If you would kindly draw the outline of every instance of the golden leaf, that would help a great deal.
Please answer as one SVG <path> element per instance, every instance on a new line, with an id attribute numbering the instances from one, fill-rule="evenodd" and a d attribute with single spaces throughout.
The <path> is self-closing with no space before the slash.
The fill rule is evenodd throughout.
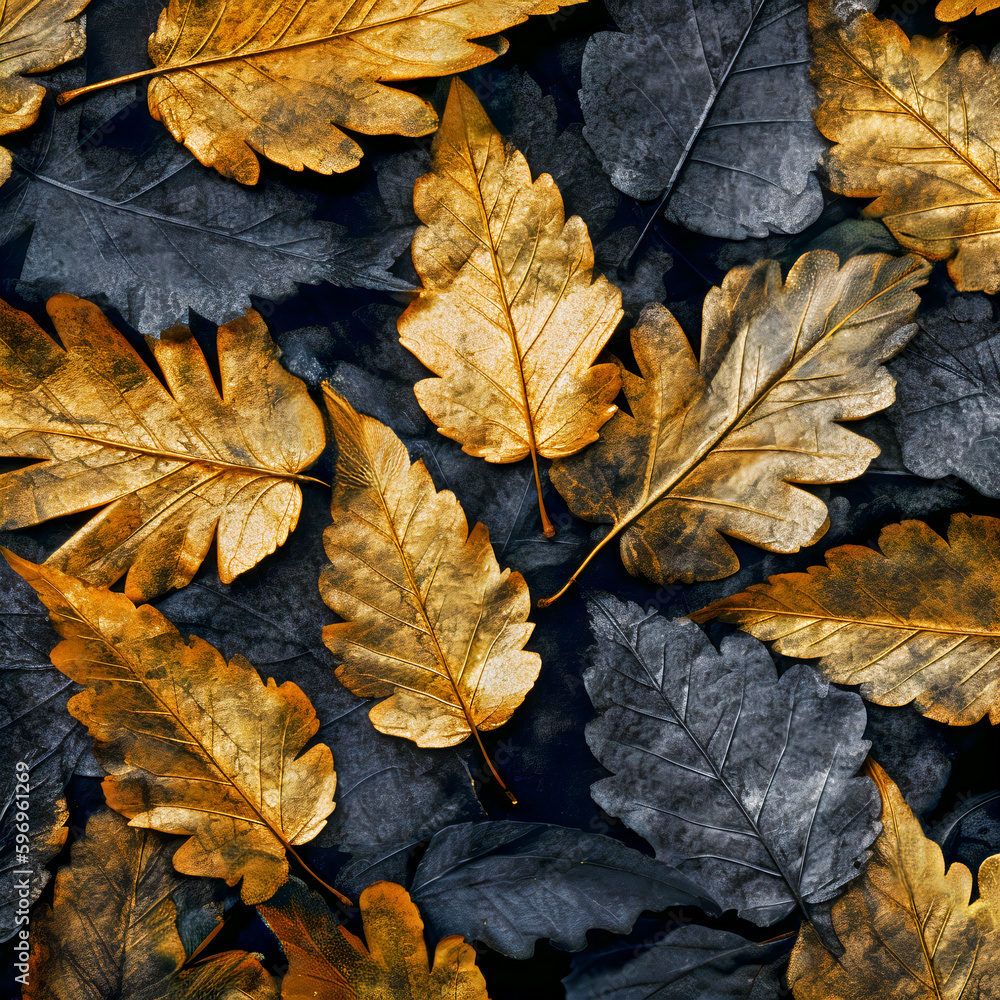
<path id="1" fill-rule="evenodd" d="M 128 570 L 124 593 L 136 602 L 188 584 L 207 554 L 217 530 L 219 577 L 227 584 L 282 544 L 297 522 L 302 500 L 297 473 L 312 463 L 325 446 L 322 416 L 301 381 L 280 368 L 277 350 L 257 312 L 219 328 L 218 347 L 223 391 L 219 394 L 203 354 L 187 327 L 175 327 L 147 341 L 167 381 L 169 392 L 94 304 L 61 294 L 49 300 L 47 309 L 66 348 L 62 349 L 25 314 L 0 301 L 0 456 L 41 459 L 33 465 L 0 475 L 0 529 L 20 528 L 59 516 L 108 505 L 48 559 L 49 563 L 89 582 L 109 586 Z"/>
<path id="2" fill-rule="evenodd" d="M 4 0 L 0 10 L 0 129 L 1 136 L 30 127 L 37 119 L 46 88 L 26 79 L 24 75 L 47 71 L 81 55 L 86 45 L 84 20 L 74 21 L 90 0 Z M 8 150 L 0 146 L 0 185 L 9 180 L 12 168 L 12 159 Z"/>
<path id="3" fill-rule="evenodd" d="M 492 462 L 512 462 L 531 456 L 545 535 L 555 535 L 543 506 L 536 459 L 570 456 L 598 438 L 598 429 L 617 411 L 613 401 L 621 386 L 614 364 L 592 365 L 623 316 L 620 292 L 600 274 L 593 282 L 593 251 L 585 223 L 577 216 L 566 222 L 561 197 L 554 180 L 546 173 L 533 182 L 524 156 L 502 139 L 471 90 L 456 79 L 433 147 L 432 172 L 417 180 L 414 205 L 424 225 L 413 240 L 413 262 L 424 288 L 399 319 L 400 342 L 439 376 L 416 384 L 417 401 L 443 434 L 461 443 L 464 451 Z"/>
<path id="4" fill-rule="evenodd" d="M 231 886 L 243 879 L 240 895 L 249 904 L 267 899 L 287 880 L 288 852 L 316 837 L 332 810 L 336 780 L 331 750 L 321 743 L 301 753 L 320 726 L 310 702 L 294 683 L 266 684 L 244 658 L 237 656 L 227 663 L 219 651 L 194 635 L 186 642 L 167 619 L 149 604 L 137 608 L 123 595 L 87 585 L 47 565 L 37 566 L 3 550 L 6 559 L 35 589 L 64 640 L 51 653 L 53 665 L 87 689 L 69 699 L 69 712 L 86 725 L 96 741 L 94 754 L 108 774 L 103 786 L 108 805 L 131 819 L 131 825 L 189 836 L 173 856 L 178 872 L 223 878 Z"/>
<path id="5" fill-rule="evenodd" d="M 508 720 L 534 684 L 540 669 L 540 656 L 522 650 L 534 626 L 526 620 L 531 607 L 527 586 L 521 574 L 499 569 L 485 525 L 477 524 L 470 534 L 463 510 L 451 492 L 437 492 L 422 462 L 410 463 L 405 446 L 389 428 L 372 418 L 357 414 L 345 399 L 325 385 L 326 399 L 339 451 L 331 508 L 333 521 L 323 536 L 330 563 L 321 571 L 320 590 L 324 600 L 345 622 L 324 627 L 324 642 L 342 662 L 336 676 L 357 696 L 385 698 L 370 710 L 370 719 L 378 731 L 411 739 L 422 747 L 449 747 L 473 735 L 482 749 L 478 731 L 495 729 Z"/>
<path id="6" fill-rule="evenodd" d="M 882 831 L 867 867 L 833 906 L 831 922 L 845 952 L 839 959 L 827 952 L 812 925 L 804 922 L 792 954 L 787 978 L 797 1000 L 984 1000 L 996 996 L 1000 983 L 1000 854 L 988 858 L 979 869 L 979 900 L 969 905 L 972 876 L 965 864 L 953 863 L 946 873 L 941 849 L 925 835 L 896 786 L 876 763 L 868 766 L 883 796 Z"/>
<path id="7" fill-rule="evenodd" d="M 403 887 L 389 882 L 378 882 L 363 890 L 359 902 L 367 946 L 359 938 L 336 924 L 321 898 L 292 880 L 277 899 L 259 909 L 267 924 L 280 940 L 290 967 L 282 982 L 282 1000 L 434 1000 L 488 1000 L 485 981 L 476 965 L 476 951 L 459 936 L 446 936 L 438 942 L 431 967 L 423 934 L 425 929 L 418 910 Z"/>
<path id="8" fill-rule="evenodd" d="M 874 199 L 864 213 L 883 220 L 900 244 L 933 260 L 949 259 L 948 270 L 959 290 L 1000 291 L 1000 123 L 995 112 L 1000 99 L 1000 71 L 974 47 L 958 53 L 955 41 L 947 36 L 909 39 L 896 23 L 865 13 L 845 24 L 824 11 L 829 1 L 812 0 L 811 13 L 815 51 L 813 75 L 822 103 L 814 114 L 821 133 L 836 144 L 824 159 L 831 189 L 839 194 Z"/>
<path id="9" fill-rule="evenodd" d="M 699 623 L 715 617 L 736 624 L 760 639 L 775 642 L 775 650 L 790 657 L 822 657 L 819 667 L 832 682 L 860 686 L 864 697 L 881 705 L 898 706 L 914 701 L 921 714 L 952 725 L 971 725 L 988 713 L 993 724 L 1000 719 L 1000 519 L 959 514 L 952 517 L 947 542 L 921 521 L 908 521 L 884 528 L 878 541 L 881 553 L 865 546 L 845 545 L 826 552 L 827 567 L 813 566 L 808 572 L 777 575 L 743 593 L 719 600 L 690 616 Z"/>
<path id="10" fill-rule="evenodd" d="M 835 253 L 815 250 L 798 259 L 783 283 L 778 263 L 771 260 L 733 269 L 705 298 L 700 366 L 678 324 L 661 305 L 646 306 L 631 339 L 640 377 L 618 362 L 631 414 L 620 413 L 604 428 L 600 441 L 576 457 L 554 463 L 550 478 L 576 515 L 613 526 L 553 600 L 561 595 L 600 549 L 621 534 L 621 556 L 629 572 L 661 583 L 718 579 L 736 572 L 740 563 L 722 532 L 775 552 L 793 552 L 816 541 L 829 527 L 825 503 L 793 484 L 840 482 L 860 475 L 880 449 L 834 422 L 866 416 L 892 403 L 894 382 L 881 365 L 913 335 L 907 326 L 919 301 L 913 290 L 925 282 L 930 266 L 918 259 L 872 255 L 853 258 L 840 268 Z"/>
<path id="11" fill-rule="evenodd" d="M 940 0 L 935 11 L 935 15 L 938 20 L 949 22 L 957 20 L 973 13 L 982 14 L 997 9 L 1000 5 L 1000 0 Z"/>
<path id="12" fill-rule="evenodd" d="M 432 106 L 416 95 L 384 83 L 458 73 L 489 62 L 508 48 L 504 38 L 487 38 L 526 20 L 531 15 L 546 15 L 581 0 L 330 0 L 170 0 L 150 41 L 149 54 L 157 68 L 61 94 L 61 102 L 110 84 L 152 75 L 147 97 L 150 111 L 207 166 L 248 185 L 259 180 L 259 163 L 255 151 L 293 170 L 308 168 L 327 174 L 349 170 L 357 165 L 364 152 L 341 128 L 369 134 L 426 135 L 438 126 Z"/>
<path id="13" fill-rule="evenodd" d="M 237 996 L 259 1000 L 277 1000 L 279 990 L 255 957 L 245 952 L 224 952 L 183 971 L 185 951 L 176 927 L 177 908 L 170 896 L 181 884 L 169 866 L 169 838 L 131 827 L 109 810 L 90 817 L 84 838 L 73 842 L 71 866 L 60 869 L 56 877 L 53 903 L 31 923 L 32 954 L 24 1000 L 86 1000 L 120 998 L 131 1000 L 228 1000 Z"/>

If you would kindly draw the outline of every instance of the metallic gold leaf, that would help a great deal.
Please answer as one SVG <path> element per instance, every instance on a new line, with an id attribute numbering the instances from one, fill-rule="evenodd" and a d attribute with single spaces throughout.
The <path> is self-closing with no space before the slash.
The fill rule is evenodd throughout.
<path id="1" fill-rule="evenodd" d="M 613 416 L 620 383 L 614 364 L 593 365 L 623 314 L 620 292 L 601 275 L 593 280 L 593 251 L 585 223 L 577 216 L 566 221 L 559 189 L 547 173 L 533 182 L 528 165 L 519 150 L 505 144 L 471 90 L 456 79 L 433 148 L 432 172 L 419 179 L 414 190 L 415 210 L 425 225 L 413 238 L 413 259 L 424 288 L 399 319 L 400 342 L 439 376 L 416 384 L 417 401 L 443 434 L 461 443 L 465 452 L 502 464 L 531 456 L 545 534 L 554 534 L 542 505 L 537 459 L 569 456 L 597 439 L 599 428 Z"/>
<path id="2" fill-rule="evenodd" d="M 485 981 L 476 965 L 476 951 L 459 936 L 453 935 L 439 939 L 431 965 L 424 939 L 424 923 L 404 887 L 382 880 L 363 890 L 359 902 L 367 946 L 356 936 L 339 925 L 321 898 L 293 879 L 274 900 L 259 909 L 267 924 L 280 941 L 290 966 L 282 982 L 282 1000 L 360 1000 L 488 1000 Z"/>
<path id="3" fill-rule="evenodd" d="M 302 498 L 297 473 L 315 461 L 325 443 L 322 416 L 303 383 L 280 367 L 277 350 L 257 312 L 219 328 L 220 394 L 203 354 L 187 327 L 178 326 L 147 340 L 166 379 L 166 388 L 94 304 L 63 294 L 49 300 L 47 309 L 65 346 L 64 351 L 27 316 L 0 301 L 0 456 L 40 459 L 33 465 L 0 475 L 0 528 L 11 529 L 98 507 L 106 507 L 49 558 L 49 563 L 89 582 L 110 586 L 127 571 L 125 594 L 135 602 L 190 583 L 217 534 L 219 578 L 228 583 L 280 546 L 297 523 Z"/>
<path id="4" fill-rule="evenodd" d="M 1000 0 L 940 0 L 935 10 L 935 15 L 938 20 L 947 22 L 954 21 L 972 14 L 983 14 L 996 9 L 1000 6 Z"/>
<path id="5" fill-rule="evenodd" d="M 333 523 L 323 536 L 330 563 L 320 575 L 320 590 L 325 602 L 346 621 L 324 627 L 324 642 L 342 662 L 336 676 L 356 695 L 384 698 L 369 713 L 378 731 L 407 738 L 424 747 L 447 747 L 506 723 L 534 683 L 540 670 L 540 656 L 522 649 L 534 627 L 527 619 L 530 608 L 529 591 L 521 574 L 499 570 L 486 527 L 478 523 L 470 534 L 464 514 L 452 492 L 437 492 L 421 461 L 411 465 L 404 445 L 389 428 L 372 418 L 357 414 L 345 399 L 325 385 L 327 402 L 339 451 L 332 502 Z"/>
<path id="6" fill-rule="evenodd" d="M 879 448 L 835 422 L 865 417 L 893 402 L 893 381 L 881 365 L 914 334 L 909 322 L 919 301 L 913 290 L 925 282 L 930 266 L 914 257 L 894 258 L 880 254 L 855 257 L 840 268 L 836 254 L 815 250 L 799 258 L 783 282 L 778 262 L 766 261 L 733 269 L 705 298 L 700 365 L 675 319 L 661 305 L 646 306 L 631 341 L 640 376 L 618 363 L 631 414 L 620 413 L 603 429 L 600 441 L 577 456 L 554 463 L 550 478 L 576 515 L 613 526 L 570 580 L 570 584 L 599 550 L 621 534 L 621 555 L 629 572 L 662 583 L 720 579 L 735 572 L 740 565 L 723 532 L 775 552 L 793 552 L 820 539 L 829 525 L 825 503 L 794 484 L 839 482 L 861 475 Z"/>
<path id="7" fill-rule="evenodd" d="M 815 51 L 813 77 L 823 104 L 815 113 L 818 129 L 836 144 L 824 159 L 832 191 L 850 196 L 877 199 L 866 207 L 865 215 L 882 219 L 900 244 L 933 260 L 948 259 L 948 271 L 960 291 L 1000 291 L 1000 127 L 995 110 L 1000 100 L 1000 70 L 974 47 L 958 52 L 956 41 L 948 36 L 909 39 L 893 20 L 879 20 L 867 12 L 845 23 L 827 11 L 829 1 L 813 0 L 811 11 Z"/>
<path id="8" fill-rule="evenodd" d="M 580 0 L 330 0 L 170 0 L 150 41 L 149 54 L 157 68 L 121 79 L 154 75 L 147 92 L 150 111 L 206 165 L 249 185 L 259 178 L 258 153 L 293 170 L 308 168 L 327 174 L 352 169 L 364 152 L 341 128 L 369 134 L 426 135 L 438 126 L 434 108 L 417 95 L 385 84 L 461 72 L 486 63 L 507 50 L 507 41 L 494 35 L 536 15 L 552 14 Z M 108 81 L 61 95 L 62 101 L 117 81 Z"/>
<path id="9" fill-rule="evenodd" d="M 908 521 L 884 528 L 879 539 L 880 552 L 866 546 L 844 545 L 826 552 L 827 567 L 813 566 L 808 572 L 777 575 L 741 593 L 716 602 L 690 616 L 700 623 L 715 617 L 738 625 L 761 640 L 774 641 L 777 652 L 794 657 L 822 657 L 819 667 L 833 683 L 860 684 L 863 697 L 883 705 L 898 706 L 912 702 L 923 715 L 953 725 L 971 725 L 988 713 L 993 724 L 1000 719 L 1000 519 L 959 514 L 952 517 L 947 542 L 922 521 Z"/>
<path id="10" fill-rule="evenodd" d="M 176 926 L 177 908 L 170 895 L 182 885 L 169 863 L 170 840 L 165 836 L 128 826 L 122 818 L 108 810 L 90 816 L 84 837 L 73 844 L 71 865 L 60 869 L 56 877 L 53 903 L 31 923 L 32 954 L 24 1000 L 203 1000 L 229 1000 L 238 996 L 260 1000 L 278 1000 L 278 986 L 261 966 L 257 958 L 245 952 L 226 952 L 182 972 L 186 954 Z"/>
<path id="11" fill-rule="evenodd" d="M 90 0 L 5 0 L 0 7 L 0 136 L 27 128 L 36 122 L 46 88 L 26 79 L 25 75 L 50 70 L 81 55 L 85 49 L 85 20 L 74 21 Z M 13 158 L 5 148 L 0 147 L 0 185 L 10 178 Z"/>
<path id="12" fill-rule="evenodd" d="M 946 872 L 940 847 L 927 838 L 896 786 L 876 763 L 868 766 L 883 796 L 882 831 L 865 870 L 832 909 L 832 925 L 845 951 L 838 959 L 827 951 L 811 923 L 803 923 L 791 959 L 787 978 L 797 1000 L 982 1000 L 996 996 L 1000 983 L 1000 854 L 988 858 L 979 869 L 979 899 L 969 905 L 973 877 L 965 864 L 953 863 Z"/>
<path id="13" fill-rule="evenodd" d="M 178 872 L 223 878 L 231 886 L 242 880 L 241 896 L 248 904 L 266 900 L 286 881 L 288 869 L 286 853 L 316 837 L 334 807 L 332 798 L 336 783 L 332 753 L 321 743 L 301 753 L 320 725 L 309 700 L 293 682 L 264 684 L 250 663 L 238 656 L 227 662 L 216 649 L 194 635 L 186 643 L 169 621 L 149 604 L 137 608 L 123 595 L 87 585 L 47 565 L 37 566 L 4 550 L 5 558 L 35 589 L 64 640 L 51 652 L 53 665 L 87 689 L 71 698 L 68 709 L 95 736 L 95 756 L 108 773 L 103 786 L 108 805 L 131 819 L 131 825 L 189 836 L 173 856 Z"/>

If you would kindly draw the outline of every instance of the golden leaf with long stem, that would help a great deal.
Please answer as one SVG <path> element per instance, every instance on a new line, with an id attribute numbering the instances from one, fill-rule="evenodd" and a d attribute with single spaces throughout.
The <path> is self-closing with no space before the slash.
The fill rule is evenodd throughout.
<path id="1" fill-rule="evenodd" d="M 324 642 L 342 662 L 335 674 L 357 696 L 383 698 L 369 711 L 372 724 L 381 732 L 410 739 L 424 747 L 449 747 L 473 736 L 501 787 L 507 788 L 489 760 L 479 734 L 505 724 L 526 696 L 540 672 L 540 656 L 522 649 L 535 627 L 527 621 L 531 600 L 522 574 L 499 569 L 486 527 L 478 523 L 470 533 L 463 510 L 451 492 L 438 492 L 421 461 L 411 465 L 405 446 L 386 425 L 358 413 L 328 385 L 324 389 L 339 452 L 331 506 L 333 523 L 324 531 L 324 543 L 330 562 L 319 577 L 322 599 L 346 621 L 324 627 Z"/>
<path id="2" fill-rule="evenodd" d="M 189 583 L 217 537 L 219 578 L 227 584 L 281 546 L 297 522 L 302 500 L 299 473 L 316 459 L 326 444 L 321 412 L 309 397 L 305 384 L 280 367 L 278 350 L 256 312 L 219 328 L 218 342 L 221 389 L 217 388 L 204 355 L 187 327 L 175 327 L 147 341 L 166 380 L 166 387 L 94 304 L 65 294 L 50 299 L 47 306 L 65 350 L 25 314 L 0 301 L 0 456 L 39 459 L 34 464 L 0 475 L 0 529 L 16 529 L 72 513 L 105 507 L 51 556 L 48 563 L 89 582 L 109 586 L 127 572 L 125 594 L 137 602 Z"/>
<path id="3" fill-rule="evenodd" d="M 103 786 L 108 805 L 131 819 L 131 825 L 188 836 L 172 858 L 178 872 L 223 878 L 232 886 L 241 881 L 241 898 L 250 904 L 266 900 L 287 880 L 289 853 L 319 882 L 294 850 L 319 834 L 334 806 L 335 773 L 331 750 L 321 743 L 304 750 L 320 726 L 309 700 L 293 682 L 264 684 L 250 663 L 238 656 L 227 662 L 217 649 L 194 635 L 186 642 L 172 624 L 150 604 L 136 608 L 124 595 L 91 586 L 46 565 L 37 566 L 2 549 L 9 564 L 29 582 L 49 611 L 55 628 L 65 638 L 51 653 L 53 665 L 86 689 L 71 698 L 68 707 L 96 739 L 94 754 L 108 774 Z"/>
<path id="4" fill-rule="evenodd" d="M 615 414 L 620 381 L 614 364 L 593 364 L 622 317 L 621 293 L 601 275 L 593 276 L 593 251 L 585 223 L 577 216 L 566 221 L 559 191 L 549 174 L 533 181 L 523 154 L 504 142 L 469 87 L 455 80 L 433 148 L 431 172 L 418 180 L 413 194 L 417 214 L 425 224 L 413 238 L 413 261 L 424 288 L 399 319 L 400 342 L 440 377 L 418 382 L 414 389 L 421 406 L 443 434 L 461 443 L 465 452 L 499 464 L 531 458 L 544 533 L 551 538 L 555 533 L 544 508 L 537 458 L 558 458 L 573 454 L 597 439 L 600 427 Z"/>

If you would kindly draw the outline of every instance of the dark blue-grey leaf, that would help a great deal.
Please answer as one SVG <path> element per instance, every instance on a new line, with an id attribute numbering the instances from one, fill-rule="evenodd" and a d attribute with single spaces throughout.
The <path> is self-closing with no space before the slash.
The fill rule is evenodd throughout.
<path id="1" fill-rule="evenodd" d="M 691 905 L 715 912 L 714 900 L 677 871 L 606 836 L 545 824 L 499 821 L 451 826 L 433 836 L 409 890 L 434 938 L 458 933 L 514 958 L 530 959 L 536 940 L 546 938 L 567 951 L 585 948 L 587 930 L 597 928 L 626 934 L 643 910 L 657 911 L 673 905 Z"/>
<path id="2" fill-rule="evenodd" d="M 870 746 L 862 737 L 867 716 L 860 696 L 834 688 L 813 668 L 798 664 L 780 677 L 764 645 L 744 633 L 729 636 L 717 651 L 700 628 L 684 618 L 672 621 L 606 595 L 594 595 L 588 603 L 597 644 L 584 680 L 598 715 L 587 727 L 587 740 L 596 757 L 614 775 L 591 786 L 595 801 L 653 844 L 657 857 L 691 875 L 725 907 L 764 927 L 796 909 L 833 898 L 858 873 L 880 828 L 878 791 L 870 778 L 856 776 Z"/>

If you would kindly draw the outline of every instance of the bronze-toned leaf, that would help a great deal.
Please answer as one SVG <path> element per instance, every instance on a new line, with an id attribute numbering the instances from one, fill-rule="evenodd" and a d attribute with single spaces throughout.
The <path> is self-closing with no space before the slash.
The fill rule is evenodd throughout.
<path id="1" fill-rule="evenodd" d="M 561 195 L 551 176 L 544 174 L 533 182 L 527 162 L 518 150 L 506 144 L 469 88 L 456 79 L 433 146 L 432 172 L 416 181 L 414 206 L 425 226 L 416 232 L 412 256 L 424 288 L 399 319 L 400 342 L 440 377 L 419 381 L 414 389 L 421 406 L 443 434 L 461 443 L 464 451 L 496 463 L 531 458 L 545 535 L 555 534 L 543 507 L 537 457 L 557 458 L 574 454 L 597 438 L 600 427 L 613 416 L 620 383 L 615 365 L 593 363 L 622 318 L 621 293 L 602 276 L 593 277 L 593 250 L 585 223 L 578 216 L 565 220 Z"/>
<path id="2" fill-rule="evenodd" d="M 829 525 L 825 503 L 794 484 L 839 482 L 861 475 L 880 449 L 836 422 L 867 416 L 893 402 L 893 381 L 882 366 L 916 332 L 908 324 L 919 301 L 913 290 L 926 281 L 930 266 L 914 257 L 895 258 L 879 254 L 855 257 L 841 267 L 835 254 L 817 249 L 799 258 L 783 281 L 777 261 L 764 261 L 731 270 L 720 287 L 710 290 L 704 302 L 700 363 L 674 317 L 660 305 L 647 306 L 631 338 L 639 376 L 618 362 L 630 414 L 620 412 L 603 430 L 600 440 L 579 455 L 553 463 L 551 479 L 577 516 L 613 526 L 570 579 L 574 580 L 599 550 L 620 536 L 620 553 L 628 571 L 660 583 L 719 579 L 735 572 L 740 565 L 724 533 L 774 552 L 793 552 L 820 539 Z"/>
<path id="3" fill-rule="evenodd" d="M 988 713 L 993 724 L 1000 719 L 1000 519 L 959 514 L 951 519 L 947 541 L 920 520 L 885 527 L 879 538 L 880 552 L 866 546 L 844 545 L 826 552 L 826 566 L 812 566 L 808 572 L 772 576 L 766 584 L 753 585 L 745 592 L 718 601 L 690 616 L 700 623 L 715 617 L 736 624 L 762 640 L 774 641 L 777 652 L 794 657 L 822 657 L 819 667 L 833 683 L 860 684 L 863 696 L 882 705 L 900 706 L 912 702 L 923 715 L 953 725 L 971 725 Z"/>
<path id="4" fill-rule="evenodd" d="M 346 621 L 324 627 L 324 642 L 342 662 L 336 676 L 355 694 L 383 699 L 371 709 L 370 718 L 379 731 L 407 738 L 426 748 L 450 746 L 506 723 L 533 685 L 540 669 L 540 656 L 522 649 L 534 627 L 527 619 L 530 608 L 528 589 L 521 574 L 499 569 L 485 526 L 477 524 L 470 533 L 461 507 L 451 492 L 437 492 L 422 462 L 411 464 L 405 446 L 386 425 L 357 413 L 344 398 L 325 385 L 327 402 L 339 451 L 331 509 L 333 522 L 323 536 L 330 563 L 321 573 L 320 589 L 325 602 Z"/>
<path id="5" fill-rule="evenodd" d="M 48 559 L 49 563 L 88 582 L 109 586 L 127 572 L 125 594 L 138 602 L 189 583 L 217 537 L 219 577 L 227 583 L 282 545 L 297 522 L 302 500 L 298 474 L 318 457 L 325 443 L 322 416 L 303 383 L 280 367 L 278 350 L 257 312 L 219 328 L 218 343 L 222 388 L 216 386 L 206 360 L 187 326 L 177 326 L 147 341 L 166 379 L 165 387 L 95 305 L 67 294 L 49 299 L 47 309 L 65 346 L 64 350 L 25 314 L 0 301 L 0 456 L 39 459 L 35 464 L 0 475 L 0 529 L 20 528 L 63 515 L 105 507 Z"/>
<path id="6" fill-rule="evenodd" d="M 935 15 L 938 20 L 947 22 L 954 21 L 972 14 L 983 14 L 996 9 L 1000 6 L 1000 0 L 940 0 L 935 10 Z"/>
<path id="7" fill-rule="evenodd" d="M 68 709 L 95 736 L 95 756 L 108 773 L 103 786 L 108 805 L 131 819 L 131 825 L 189 836 L 173 856 L 178 872 L 223 878 L 231 886 L 242 880 L 241 898 L 251 904 L 268 898 L 287 880 L 287 853 L 318 835 L 332 809 L 336 779 L 331 751 L 322 743 L 302 752 L 320 724 L 305 694 L 292 682 L 264 684 L 252 666 L 240 655 L 227 662 L 217 650 L 194 635 L 186 642 L 166 618 L 148 604 L 137 608 L 121 594 L 88 585 L 46 565 L 37 566 L 4 550 L 6 561 L 34 587 L 64 639 L 52 652 L 53 664 L 87 689 L 71 698 Z"/>

